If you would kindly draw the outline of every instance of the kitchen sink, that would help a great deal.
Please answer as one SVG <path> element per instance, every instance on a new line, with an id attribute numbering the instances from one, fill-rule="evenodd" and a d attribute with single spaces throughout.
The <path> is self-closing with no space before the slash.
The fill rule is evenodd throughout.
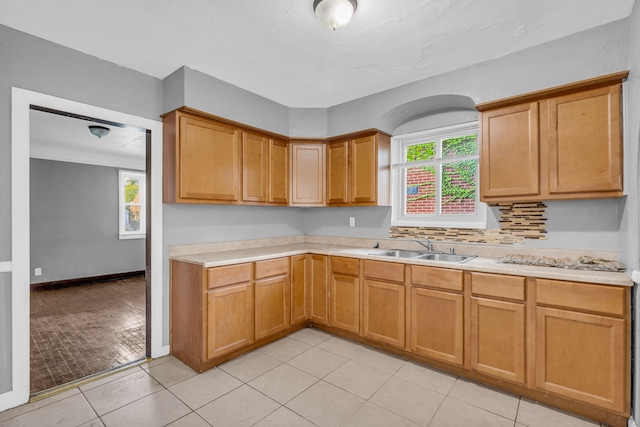
<path id="1" fill-rule="evenodd" d="M 429 254 L 425 254 L 414 258 L 419 259 L 430 260 L 447 262 L 460 263 L 466 262 L 476 257 L 472 255 L 450 254 L 440 253 L 433 253 Z"/>
<path id="2" fill-rule="evenodd" d="M 369 253 L 372 255 L 399 258 L 418 259 L 439 261 L 457 263 L 462 263 L 474 258 L 476 257 L 471 255 L 451 254 L 444 253 L 437 251 L 429 251 L 425 250 L 421 251 L 393 249 L 388 251 Z"/>
<path id="3" fill-rule="evenodd" d="M 424 251 L 405 250 L 395 249 L 391 249 L 393 250 L 388 250 L 384 252 L 374 253 L 369 254 L 374 255 L 391 257 L 402 258 L 415 258 L 426 255 L 434 254 L 434 252 Z"/>

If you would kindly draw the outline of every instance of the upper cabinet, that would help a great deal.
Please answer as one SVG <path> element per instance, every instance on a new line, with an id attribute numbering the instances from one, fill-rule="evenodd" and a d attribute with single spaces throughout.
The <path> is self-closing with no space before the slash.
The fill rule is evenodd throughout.
<path id="1" fill-rule="evenodd" d="M 280 139 L 270 139 L 269 148 L 269 201 L 271 203 L 288 204 L 289 200 L 289 149 L 287 141 Z"/>
<path id="2" fill-rule="evenodd" d="M 327 192 L 327 205 L 383 205 L 388 206 L 390 202 L 389 174 L 390 156 L 390 137 L 380 132 L 372 131 L 327 143 L 327 168 L 326 172 Z"/>
<path id="3" fill-rule="evenodd" d="M 212 116 L 187 107 L 182 107 L 163 116 L 163 202 L 168 203 L 188 203 L 311 206 L 363 206 L 390 205 L 390 136 L 373 129 L 324 140 L 315 139 L 295 140 Z"/>
<path id="4" fill-rule="evenodd" d="M 290 142 L 291 168 L 291 190 L 290 205 L 297 206 L 324 206 L 325 202 L 325 144 L 298 142 Z"/>
<path id="5" fill-rule="evenodd" d="M 164 201 L 168 203 L 189 203 L 236 202 L 240 199 L 241 144 L 242 132 L 235 127 L 175 111 L 163 117 L 164 159 L 163 171 L 164 191 Z"/>
<path id="6" fill-rule="evenodd" d="M 486 202 L 547 200 L 616 197 L 623 196 L 622 179 L 621 83 L 628 73 L 624 72 L 476 106 L 481 113 L 481 151 L 480 164 L 481 200 Z"/>

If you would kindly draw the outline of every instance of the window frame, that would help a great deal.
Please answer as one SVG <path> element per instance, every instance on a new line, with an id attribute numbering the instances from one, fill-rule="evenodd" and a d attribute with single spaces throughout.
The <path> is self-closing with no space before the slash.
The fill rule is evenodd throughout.
<path id="1" fill-rule="evenodd" d="M 118 236 L 120 240 L 135 239 L 142 239 L 146 238 L 146 173 L 142 171 L 126 170 L 120 169 L 118 173 Z M 125 184 L 128 177 L 134 177 L 139 180 L 140 186 L 139 190 L 140 220 L 140 231 L 127 231 L 125 228 L 126 223 L 125 218 L 125 213 L 126 207 L 132 205 L 125 202 Z"/>
<path id="2" fill-rule="evenodd" d="M 479 122 L 476 121 L 394 136 L 391 140 L 391 201 L 392 209 L 391 226 L 415 226 L 445 228 L 486 229 L 486 204 L 480 201 L 480 169 L 479 161 L 480 141 Z M 442 164 L 475 159 L 478 163 L 476 175 L 476 213 L 472 215 L 458 214 L 443 214 L 437 211 L 441 208 Z M 436 214 L 406 214 L 406 202 L 407 196 L 406 173 L 407 169 L 421 166 L 436 166 Z M 450 157 L 442 157 L 442 140 L 477 134 L 478 152 L 475 154 Z M 436 141 L 436 158 L 432 159 L 413 162 L 407 162 L 404 156 L 407 147 L 415 144 Z"/>

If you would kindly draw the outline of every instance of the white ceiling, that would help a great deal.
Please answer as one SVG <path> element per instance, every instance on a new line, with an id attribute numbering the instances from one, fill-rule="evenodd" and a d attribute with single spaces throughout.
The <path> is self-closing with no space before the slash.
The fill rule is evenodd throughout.
<path id="1" fill-rule="evenodd" d="M 123 127 L 35 110 L 30 110 L 30 157 L 44 159 L 139 170 L 145 170 L 146 162 L 146 131 L 135 127 Z M 109 135 L 99 138 L 90 133 L 88 126 L 98 125 L 107 127 L 111 129 Z"/>
<path id="2" fill-rule="evenodd" d="M 628 16 L 635 0 L 359 0 L 357 12 L 348 26 L 334 32 L 320 26 L 315 20 L 312 8 L 313 0 L 24 0 L 0 0 L 0 23 L 161 79 L 185 65 L 290 107 L 311 107 L 324 108 L 536 45 Z"/>

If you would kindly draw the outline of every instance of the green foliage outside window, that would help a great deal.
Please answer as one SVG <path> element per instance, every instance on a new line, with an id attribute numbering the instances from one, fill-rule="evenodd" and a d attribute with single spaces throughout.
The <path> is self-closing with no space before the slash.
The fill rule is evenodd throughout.
<path id="1" fill-rule="evenodd" d="M 442 189 L 442 205 L 458 200 L 475 198 L 476 188 L 477 160 L 464 160 L 443 164 Z M 442 140 L 442 154 L 444 158 L 477 153 L 477 134 Z M 436 159 L 436 142 L 428 142 L 422 144 L 418 144 L 407 147 L 406 158 L 407 162 L 412 162 Z M 407 199 L 407 202 L 435 197 L 436 192 L 431 183 L 427 182 L 418 186 L 432 186 L 431 190 L 426 194 Z M 436 169 L 435 165 L 423 166 L 422 170 L 431 172 L 435 177 Z M 457 184 L 461 179 L 464 184 Z"/>

